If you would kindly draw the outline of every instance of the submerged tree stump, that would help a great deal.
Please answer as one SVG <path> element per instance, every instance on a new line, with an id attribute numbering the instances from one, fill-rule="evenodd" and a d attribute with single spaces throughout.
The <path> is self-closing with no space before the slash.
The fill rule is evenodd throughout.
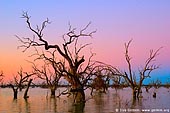
<path id="1" fill-rule="evenodd" d="M 156 98 L 156 92 L 153 93 L 153 98 Z"/>

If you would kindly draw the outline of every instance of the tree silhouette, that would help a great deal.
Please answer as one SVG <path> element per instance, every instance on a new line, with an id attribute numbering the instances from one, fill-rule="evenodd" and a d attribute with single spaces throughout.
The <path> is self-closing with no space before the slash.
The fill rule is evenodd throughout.
<path id="1" fill-rule="evenodd" d="M 43 52 L 44 53 L 39 53 L 37 49 L 35 49 L 36 53 L 31 56 L 36 56 L 35 60 L 34 61 L 34 62 L 31 62 L 29 61 L 32 65 L 33 70 L 37 77 L 40 79 L 45 81 L 47 85 L 47 87 L 49 87 L 51 91 L 51 97 L 55 97 L 55 92 L 58 86 L 59 81 L 63 74 L 64 62 L 60 61 L 57 61 L 55 55 L 56 50 L 52 51 L 54 52 L 47 51 L 48 55 Z M 39 60 L 43 61 L 43 66 L 39 67 L 35 64 L 35 61 L 36 61 Z"/>
<path id="2" fill-rule="evenodd" d="M 105 92 L 107 91 L 109 86 L 111 85 L 110 80 L 111 80 L 115 77 L 119 76 L 120 78 L 121 74 L 117 68 L 113 67 L 113 66 L 99 61 L 95 61 L 93 66 L 92 67 L 91 69 L 90 67 L 90 72 L 89 72 L 91 76 L 89 82 L 88 80 L 88 85 L 91 89 L 91 96 L 93 93 L 94 88 L 97 92 L 103 93 L 107 93 Z"/>
<path id="3" fill-rule="evenodd" d="M 157 59 L 155 59 L 159 54 L 159 52 L 161 48 L 157 49 L 156 51 L 150 50 L 149 56 L 146 60 L 144 66 L 140 69 L 139 70 L 139 81 L 137 81 L 137 77 L 134 72 L 132 68 L 131 59 L 132 59 L 129 54 L 129 48 L 132 41 L 131 39 L 128 43 L 125 43 L 125 58 L 128 65 L 128 71 L 125 71 L 124 74 L 122 72 L 123 78 L 124 76 L 126 80 L 127 80 L 129 84 L 132 89 L 133 98 L 139 97 L 139 93 L 141 92 L 141 87 L 143 84 L 143 82 L 146 78 L 150 78 L 151 72 L 152 72 L 157 69 L 160 67 L 153 62 Z"/>
<path id="4" fill-rule="evenodd" d="M 24 98 L 28 98 L 27 94 L 30 84 L 32 81 L 32 79 L 30 78 L 33 74 L 34 76 L 34 73 L 28 74 L 30 73 L 24 72 L 23 71 L 22 67 L 19 72 L 18 70 L 18 74 L 15 76 L 14 77 L 14 81 L 12 81 L 11 80 L 10 85 L 13 90 L 14 95 L 14 99 L 17 99 L 18 92 L 18 88 L 21 92 L 22 90 L 26 84 L 24 83 L 28 83 L 28 85 L 24 95 Z"/>
<path id="5" fill-rule="evenodd" d="M 97 31 L 88 32 L 90 33 L 85 33 L 90 24 L 90 23 L 77 33 L 75 28 L 72 28 L 71 24 L 69 27 L 69 31 L 64 35 L 63 36 L 64 43 L 60 46 L 57 44 L 49 44 L 47 40 L 44 39 L 43 30 L 45 29 L 46 25 L 50 23 L 49 19 L 46 19 L 39 28 L 39 26 L 38 26 L 34 29 L 31 24 L 30 20 L 30 16 L 28 16 L 27 12 L 24 12 L 22 16 L 25 19 L 29 29 L 35 34 L 33 38 L 34 39 L 28 38 L 21 38 L 17 36 L 17 37 L 19 40 L 23 45 L 19 46 L 19 48 L 22 47 L 25 49 L 22 51 L 26 51 L 29 48 L 33 46 L 35 47 L 39 46 L 43 46 L 45 50 L 56 49 L 56 50 L 60 56 L 61 55 L 64 60 L 66 61 L 66 65 L 67 67 L 63 70 L 65 74 L 63 74 L 64 78 L 71 84 L 71 91 L 74 96 L 75 103 L 76 102 L 85 102 L 85 98 L 84 87 L 88 80 L 90 75 L 88 73 L 88 69 L 94 64 L 92 63 L 91 65 L 91 59 L 93 55 L 93 54 L 90 56 L 86 63 L 85 62 L 85 56 L 83 55 L 81 55 L 84 48 L 90 44 L 86 44 L 78 46 L 78 42 L 80 38 L 85 37 L 92 37 L 92 34 L 96 32 Z M 87 63 L 87 67 L 86 65 Z"/>

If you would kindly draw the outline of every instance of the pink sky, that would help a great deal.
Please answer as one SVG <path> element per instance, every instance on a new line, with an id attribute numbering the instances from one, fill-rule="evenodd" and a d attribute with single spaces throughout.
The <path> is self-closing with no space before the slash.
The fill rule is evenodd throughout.
<path id="1" fill-rule="evenodd" d="M 23 11 L 27 11 L 31 16 L 31 20 L 34 25 L 40 24 L 42 21 L 48 17 L 52 22 L 46 29 L 45 32 L 46 39 L 53 43 L 58 43 L 62 41 L 61 36 L 68 31 L 68 21 L 75 27 L 80 29 L 84 26 L 90 21 L 92 22 L 91 26 L 89 27 L 89 31 L 97 29 L 97 33 L 92 37 L 94 38 L 88 40 L 91 44 L 92 49 L 97 55 L 95 56 L 96 60 L 100 60 L 115 66 L 122 68 L 122 70 L 126 69 L 126 64 L 124 58 L 124 43 L 133 38 L 133 41 L 130 50 L 131 56 L 133 57 L 132 61 L 135 62 L 135 68 L 142 65 L 149 53 L 149 49 L 156 49 L 162 46 L 164 47 L 160 52 L 160 54 L 157 58 L 157 63 L 161 64 L 161 68 L 157 72 L 160 74 L 168 76 L 170 75 L 170 64 L 169 60 L 170 50 L 170 31 L 169 33 L 170 25 L 170 6 L 170 2 L 167 0 L 162 1 L 160 0 L 138 0 L 140 1 L 132 0 L 122 1 L 118 0 L 98 1 L 96 0 L 92 1 L 88 0 L 71 2 L 55 1 L 45 2 L 47 1 L 35 1 L 31 0 L 26 2 L 25 1 L 19 2 L 14 0 L 13 2 L 5 1 L 0 1 L 1 6 L 0 9 L 0 15 L 1 19 L 0 24 L 0 70 L 3 70 L 5 75 L 9 77 L 14 74 L 19 70 L 21 66 L 26 70 L 29 70 L 30 65 L 25 61 L 31 53 L 31 51 L 24 53 L 20 52 L 23 50 L 17 50 L 17 48 L 20 44 L 17 39 L 14 35 L 22 36 L 27 37 L 32 37 L 32 33 L 27 29 L 25 21 L 21 17 Z"/>

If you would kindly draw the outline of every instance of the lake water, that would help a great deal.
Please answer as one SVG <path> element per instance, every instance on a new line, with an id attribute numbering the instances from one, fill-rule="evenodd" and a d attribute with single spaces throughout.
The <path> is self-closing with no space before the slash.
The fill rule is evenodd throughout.
<path id="1" fill-rule="evenodd" d="M 114 112 L 120 113 L 118 112 L 125 113 L 152 113 L 150 112 L 157 113 L 168 113 L 170 109 L 170 89 L 165 88 L 161 87 L 162 88 L 156 89 L 153 88 L 149 90 L 148 94 L 143 88 L 143 94 L 142 92 L 143 97 L 138 100 L 134 101 L 131 97 L 131 89 L 129 88 L 120 89 L 116 91 L 115 89 L 111 89 L 110 87 L 109 91 L 105 94 L 95 93 L 92 99 L 91 95 L 90 97 L 89 91 L 86 91 L 86 97 L 87 101 L 84 106 L 83 104 L 78 105 L 74 105 L 72 99 L 65 96 L 61 96 L 60 98 L 50 98 L 50 90 L 46 89 L 38 88 L 31 88 L 29 89 L 29 93 L 28 95 L 30 96 L 27 100 L 23 99 L 23 93 L 25 92 L 19 92 L 17 100 L 13 100 L 13 93 L 12 89 L 8 88 L 1 88 L 0 91 L 0 113 L 116 113 Z M 152 95 L 155 90 L 157 93 L 157 97 L 155 98 L 154 99 Z M 64 90 L 61 87 L 60 90 Z M 58 93 L 58 90 L 55 92 Z"/>

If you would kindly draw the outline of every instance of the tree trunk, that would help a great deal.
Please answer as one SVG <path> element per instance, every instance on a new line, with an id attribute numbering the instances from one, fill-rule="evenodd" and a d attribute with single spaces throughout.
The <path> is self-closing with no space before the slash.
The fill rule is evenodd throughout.
<path id="1" fill-rule="evenodd" d="M 142 93 L 142 88 L 141 90 L 142 86 L 142 85 L 144 78 L 141 78 L 140 81 L 137 91 L 137 97 L 138 99 L 140 95 L 141 96 L 140 94 Z"/>
<path id="2" fill-rule="evenodd" d="M 142 94 L 141 96 L 142 92 L 141 86 L 139 86 L 139 88 L 137 90 L 137 98 L 142 97 Z"/>
<path id="3" fill-rule="evenodd" d="M 66 76 L 65 77 L 65 78 L 71 85 L 70 93 L 73 94 L 74 99 L 74 103 L 83 103 L 81 102 L 85 103 L 85 96 L 84 87 L 81 83 L 78 77 L 74 76 L 74 78 L 71 78 L 71 79 Z"/>
<path id="4" fill-rule="evenodd" d="M 85 93 L 83 89 L 81 91 L 77 93 L 78 97 L 76 98 L 76 102 L 81 102 L 85 103 Z"/>
<path id="5" fill-rule="evenodd" d="M 74 97 L 74 103 L 85 103 L 85 95 L 84 91 L 78 91 L 75 93 L 73 93 Z"/>
<path id="6" fill-rule="evenodd" d="M 17 89 L 13 89 L 14 95 L 14 99 L 17 99 L 18 90 Z"/>
<path id="7" fill-rule="evenodd" d="M 75 88 L 70 90 L 70 92 L 72 92 L 74 99 L 74 103 L 83 103 L 81 102 L 85 103 L 85 93 L 83 88 L 79 87 L 75 87 Z"/>
<path id="8" fill-rule="evenodd" d="M 84 113 L 84 111 L 85 103 L 79 103 L 77 104 L 72 106 L 72 110 L 73 108 L 72 112 L 75 113 Z"/>
<path id="9" fill-rule="evenodd" d="M 136 95 L 137 91 L 136 93 L 136 88 L 133 88 L 132 91 L 133 99 L 136 99 L 137 93 Z"/>
<path id="10" fill-rule="evenodd" d="M 51 90 L 51 98 L 54 98 L 55 96 L 55 90 L 57 89 L 52 87 Z"/>
<path id="11" fill-rule="evenodd" d="M 146 85 L 145 89 L 148 94 L 149 91 L 149 87 L 147 86 Z"/>
<path id="12" fill-rule="evenodd" d="M 30 79 L 28 83 L 27 87 L 24 94 L 24 99 L 26 99 L 30 96 L 27 96 L 28 91 L 31 83 L 33 79 Z"/>
<path id="13" fill-rule="evenodd" d="M 18 88 L 15 89 L 14 85 L 10 84 L 11 88 L 12 87 L 14 95 L 14 99 L 17 99 L 18 89 Z"/>

